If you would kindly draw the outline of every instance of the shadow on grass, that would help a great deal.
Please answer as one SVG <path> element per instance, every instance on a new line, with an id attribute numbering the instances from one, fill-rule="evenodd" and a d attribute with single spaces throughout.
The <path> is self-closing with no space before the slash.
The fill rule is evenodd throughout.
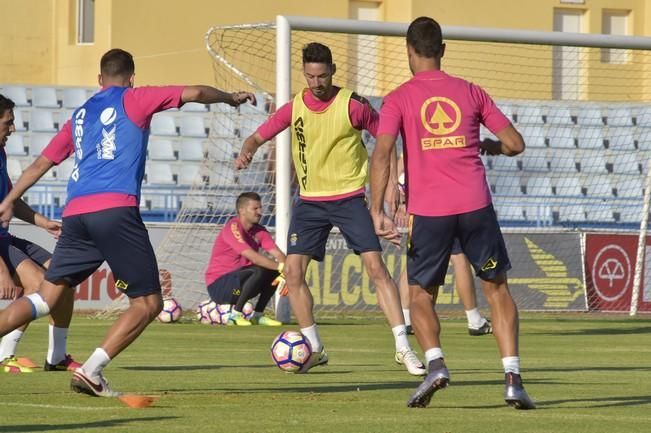
<path id="1" fill-rule="evenodd" d="M 541 335 L 568 336 L 572 336 L 583 335 L 587 336 L 592 335 L 598 336 L 599 335 L 628 335 L 647 334 L 651 333 L 651 326 L 642 326 L 644 327 L 628 328 L 590 328 L 561 331 L 547 332 L 530 332 L 530 334 Z"/>
<path id="2" fill-rule="evenodd" d="M 87 431 L 91 429 L 99 429 L 99 431 L 113 427 L 126 426 L 132 423 L 137 423 L 151 421 L 173 420 L 179 418 L 174 416 L 158 416 L 154 417 L 127 418 L 90 422 L 71 423 L 55 425 L 49 424 L 0 425 L 0 432 L 16 433 L 25 432 L 46 432 L 62 430 L 76 430 Z"/>
<path id="3" fill-rule="evenodd" d="M 582 407 L 589 408 L 624 407 L 629 406 L 647 405 L 651 404 L 651 396 L 647 395 L 642 396 L 607 396 L 591 398 L 561 399 L 535 402 L 539 407 L 544 406 L 549 406 L 551 407 L 561 405 L 567 403 L 587 403 Z M 576 409 L 576 406 L 572 406 L 570 409 Z"/>

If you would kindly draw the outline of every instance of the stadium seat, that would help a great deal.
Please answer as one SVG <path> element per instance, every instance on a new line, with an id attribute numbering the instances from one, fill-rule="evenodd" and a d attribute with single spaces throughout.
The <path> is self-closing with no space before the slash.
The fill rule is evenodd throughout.
<path id="1" fill-rule="evenodd" d="M 628 127 L 633 126 L 633 115 L 630 107 L 619 107 L 609 108 L 607 112 L 606 123 L 610 126 L 626 126 Z"/>
<path id="2" fill-rule="evenodd" d="M 75 109 L 79 107 L 85 103 L 88 98 L 86 90 L 82 88 L 64 88 L 63 91 L 63 96 L 62 100 L 63 104 L 63 108 L 70 109 Z"/>
<path id="3" fill-rule="evenodd" d="M 577 139 L 577 143 L 579 148 L 588 149 L 604 149 L 604 138 L 603 131 L 601 127 L 580 127 L 578 131 Z"/>
<path id="4" fill-rule="evenodd" d="M 173 145 L 172 141 L 167 139 L 161 139 L 153 138 L 149 141 L 148 148 L 148 153 L 149 159 L 153 160 L 166 161 L 171 161 L 176 160 L 176 155 L 174 154 Z"/>
<path id="5" fill-rule="evenodd" d="M 608 133 L 608 148 L 616 150 L 635 150 L 635 141 L 633 132 L 632 128 L 616 127 L 610 127 Z"/>
<path id="6" fill-rule="evenodd" d="M 21 110 L 17 108 L 16 108 L 12 111 L 14 111 L 14 125 L 17 132 L 22 132 L 27 131 L 27 128 L 23 118 L 23 115 Z"/>
<path id="7" fill-rule="evenodd" d="M 228 186 L 232 186 L 235 182 L 235 171 L 234 166 L 232 162 L 223 161 L 215 162 L 210 171 L 210 184 L 213 185 Z M 238 174 L 244 172 L 248 172 L 248 169 L 238 172 Z"/>
<path id="8" fill-rule="evenodd" d="M 239 136 L 241 139 L 245 139 L 255 132 L 259 126 L 267 120 L 267 116 L 264 114 L 247 114 L 249 115 L 239 117 Z"/>
<path id="9" fill-rule="evenodd" d="M 546 177 L 532 177 L 527 180 L 526 187 L 526 194 L 530 196 L 552 196 L 552 186 L 550 178 L 545 176 Z"/>
<path id="10" fill-rule="evenodd" d="M 513 157 L 501 156 L 493 156 L 491 166 L 492 170 L 516 172 L 520 170 L 517 163 L 518 162 L 517 158 Z"/>
<path id="11" fill-rule="evenodd" d="M 151 162 L 146 165 L 147 181 L 148 184 L 154 184 L 167 185 L 175 183 L 172 173 L 171 166 L 167 163 L 155 162 Z"/>
<path id="12" fill-rule="evenodd" d="M 1 93 L 7 98 L 11 99 L 17 107 L 27 107 L 31 106 L 31 102 L 27 99 L 27 89 L 22 86 L 4 86 Z"/>
<path id="13" fill-rule="evenodd" d="M 222 103 L 217 103 L 213 104 L 210 104 L 210 110 L 208 111 L 215 113 L 224 113 L 233 116 L 237 114 L 237 108 L 229 106 L 229 105 Z"/>
<path id="14" fill-rule="evenodd" d="M 609 199 L 613 198 L 613 186 L 609 176 L 603 176 L 601 177 L 590 177 L 590 180 L 586 187 L 587 191 L 587 196 L 593 198 Z"/>
<path id="15" fill-rule="evenodd" d="M 68 120 L 71 120 L 73 112 L 73 110 L 63 109 L 59 113 L 58 117 L 59 121 L 58 124 L 58 128 L 60 131 Z"/>
<path id="16" fill-rule="evenodd" d="M 27 149 L 24 143 L 23 136 L 24 135 L 15 133 L 8 137 L 5 149 L 7 155 L 12 156 L 23 156 L 27 155 Z"/>
<path id="17" fill-rule="evenodd" d="M 200 173 L 200 164 L 182 164 L 179 171 L 178 180 L 178 185 L 192 185 L 196 182 L 201 183 L 203 179 Z"/>
<path id="18" fill-rule="evenodd" d="M 524 221 L 525 219 L 523 207 L 519 205 L 515 205 L 505 204 L 496 203 L 495 209 L 497 216 L 500 221 Z"/>
<path id="19" fill-rule="evenodd" d="M 552 172 L 562 173 L 564 172 L 577 173 L 576 156 L 575 151 L 569 149 L 565 150 L 556 149 L 556 150 L 551 151 L 550 168 Z"/>
<path id="20" fill-rule="evenodd" d="M 236 156 L 236 151 L 234 143 L 234 140 L 228 140 L 219 138 L 215 140 L 209 147 L 208 153 L 209 159 L 222 162 L 233 162 Z"/>
<path id="21" fill-rule="evenodd" d="M 22 168 L 20 162 L 17 160 L 12 158 L 8 158 L 7 161 L 7 171 L 10 178 L 11 179 L 15 181 L 17 179 L 21 176 L 22 172 Z"/>
<path id="22" fill-rule="evenodd" d="M 494 187 L 495 194 L 505 196 L 522 196 L 522 189 L 519 176 L 516 176 L 507 174 L 497 176 L 491 183 Z"/>
<path id="23" fill-rule="evenodd" d="M 586 206 L 586 220 L 593 222 L 610 223 L 615 221 L 612 206 L 605 204 Z"/>
<path id="24" fill-rule="evenodd" d="M 557 148 L 565 148 L 569 149 L 576 148 L 576 141 L 575 139 L 576 135 L 575 128 L 571 126 L 566 126 L 550 125 L 547 132 L 547 137 L 550 147 Z"/>
<path id="25" fill-rule="evenodd" d="M 57 109 L 60 108 L 60 104 L 57 98 L 56 89 L 49 87 L 33 87 L 32 90 L 32 107 Z"/>
<path id="26" fill-rule="evenodd" d="M 57 166 L 56 173 L 56 178 L 61 181 L 68 181 L 72 172 L 74 164 L 74 158 L 71 157 L 63 161 Z"/>
<path id="27" fill-rule="evenodd" d="M 608 174 L 608 170 L 606 164 L 606 162 L 602 153 L 594 151 L 589 151 L 591 152 L 584 153 L 580 160 L 580 171 L 584 173 L 599 174 Z"/>
<path id="28" fill-rule="evenodd" d="M 617 206 L 614 211 L 619 215 L 618 221 L 621 223 L 635 223 L 639 226 L 643 212 L 643 208 L 641 204 L 636 205 L 627 205 L 629 206 L 621 205 Z"/>
<path id="29" fill-rule="evenodd" d="M 613 160 L 613 173 L 620 174 L 640 174 L 641 172 L 639 163 L 637 157 L 636 153 L 630 152 L 623 152 L 617 153 Z"/>
<path id="30" fill-rule="evenodd" d="M 188 102 L 183 105 L 180 109 L 180 111 L 185 112 L 202 112 L 200 113 L 208 112 L 208 107 L 204 104 L 193 102 Z"/>
<path id="31" fill-rule="evenodd" d="M 575 203 L 564 205 L 560 206 L 558 212 L 558 220 L 560 223 L 565 222 L 586 222 L 586 212 L 584 207 Z"/>
<path id="32" fill-rule="evenodd" d="M 522 105 L 518 106 L 516 110 L 517 114 L 517 124 L 543 125 L 544 121 L 543 114 L 541 107 L 537 104 L 535 105 Z"/>
<path id="33" fill-rule="evenodd" d="M 565 106 L 559 106 L 556 105 L 547 107 L 546 123 L 554 125 L 573 125 L 573 120 L 569 108 Z"/>
<path id="34" fill-rule="evenodd" d="M 600 108 L 596 106 L 592 106 L 580 105 L 577 110 L 577 124 L 581 126 L 603 126 L 603 117 Z"/>
<path id="35" fill-rule="evenodd" d="M 30 117 L 30 130 L 34 132 L 56 132 L 57 128 L 54 121 L 52 111 L 46 110 L 32 110 Z"/>
<path id="36" fill-rule="evenodd" d="M 225 138 L 231 138 L 235 137 L 236 133 L 236 126 L 234 121 L 235 115 L 222 114 L 215 115 L 211 120 L 211 132 L 213 136 Z"/>
<path id="37" fill-rule="evenodd" d="M 191 116 L 190 115 L 181 117 L 180 132 L 181 135 L 187 137 L 199 137 L 203 138 L 208 136 L 207 130 L 205 126 L 203 117 L 199 116 Z"/>
<path id="38" fill-rule="evenodd" d="M 152 135 L 163 136 L 176 136 L 178 135 L 174 119 L 175 118 L 167 114 L 159 114 L 154 115 L 151 120 L 150 129 Z"/>
<path id="39" fill-rule="evenodd" d="M 242 115 L 249 115 L 264 114 L 266 113 L 265 106 L 265 100 L 259 100 L 256 106 L 249 103 L 243 104 L 238 107 L 239 113 Z"/>
<path id="40" fill-rule="evenodd" d="M 642 198 L 644 195 L 644 189 L 643 182 L 642 178 L 638 177 L 628 177 L 618 178 L 615 185 L 618 197 L 623 198 Z"/>
<path id="41" fill-rule="evenodd" d="M 53 134 L 31 134 L 30 150 L 30 154 L 34 156 L 40 155 L 45 147 L 49 144 L 53 137 Z"/>
<path id="42" fill-rule="evenodd" d="M 645 106 L 639 108 L 635 116 L 637 126 L 647 128 L 651 127 L 651 107 Z"/>
<path id="43" fill-rule="evenodd" d="M 536 222 L 538 226 L 545 225 L 551 225 L 553 221 L 552 210 L 550 206 L 541 204 L 539 205 L 526 205 L 524 208 L 525 220 L 532 222 Z"/>
<path id="44" fill-rule="evenodd" d="M 651 128 L 637 128 L 637 149 L 644 151 L 651 151 Z"/>
<path id="45" fill-rule="evenodd" d="M 545 138 L 544 127 L 541 125 L 526 125 L 522 126 L 518 126 L 517 128 L 524 140 L 527 148 L 533 147 L 537 147 L 541 148 L 546 147 Z"/>
<path id="46" fill-rule="evenodd" d="M 547 149 L 531 148 L 527 148 L 523 153 L 519 155 L 522 162 L 522 170 L 526 172 L 531 171 L 538 171 L 545 172 L 549 171 L 549 159 L 547 155 Z"/>
<path id="47" fill-rule="evenodd" d="M 268 163 L 265 161 L 261 162 L 252 162 L 247 169 L 238 171 L 236 176 L 237 182 L 240 186 L 256 186 L 263 185 L 267 183 L 268 170 Z"/>
<path id="48" fill-rule="evenodd" d="M 568 197 L 566 196 L 577 197 L 581 197 L 583 194 L 582 189 L 579 178 L 575 176 L 565 177 L 566 176 L 558 178 L 556 185 L 555 190 L 557 196 Z"/>
<path id="49" fill-rule="evenodd" d="M 191 193 L 182 198 L 182 205 L 184 209 L 199 209 L 204 210 L 208 209 L 208 198 L 205 194 L 201 193 Z"/>
<path id="50" fill-rule="evenodd" d="M 202 161 L 204 158 L 203 144 L 203 140 L 199 139 L 188 138 L 184 138 L 181 142 L 179 148 L 179 160 L 186 161 Z"/>
<path id="51" fill-rule="evenodd" d="M 48 187 L 42 185 L 36 184 L 27 191 L 25 195 L 27 202 L 30 206 L 49 206 L 54 203 L 52 190 Z M 45 179 L 45 175 L 44 177 L 41 179 Z"/>

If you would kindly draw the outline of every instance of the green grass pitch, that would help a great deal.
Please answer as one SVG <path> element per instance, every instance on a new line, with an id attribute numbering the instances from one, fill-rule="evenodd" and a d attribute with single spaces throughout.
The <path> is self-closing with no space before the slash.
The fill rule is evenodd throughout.
<path id="1" fill-rule="evenodd" d="M 646 317 L 631 319 L 625 316 L 556 315 L 528 314 L 521 319 L 521 356 L 525 386 L 540 408 L 534 411 L 517 411 L 506 406 L 502 400 L 503 374 L 493 337 L 468 337 L 462 319 L 442 320 L 444 353 L 451 373 L 451 386 L 435 395 L 428 409 L 406 409 L 405 402 L 419 381 L 393 362 L 393 340 L 388 326 L 379 319 L 324 320 L 320 329 L 331 363 L 306 375 L 285 374 L 272 365 L 268 347 L 280 329 L 296 329 L 296 325 L 279 328 L 244 328 L 208 326 L 194 323 L 152 324 L 136 343 L 112 362 L 105 372 L 113 388 L 121 391 L 161 396 L 152 407 L 132 410 L 114 399 L 88 397 L 69 392 L 70 373 L 36 373 L 17 375 L 0 373 L 0 432 L 211 432 L 337 432 L 501 432 L 591 432 L 626 433 L 651 431 L 651 322 Z M 99 342 L 110 322 L 75 316 L 69 339 L 69 350 L 81 362 Z M 22 342 L 19 355 L 43 362 L 47 345 L 47 323 L 44 319 L 31 326 Z"/>

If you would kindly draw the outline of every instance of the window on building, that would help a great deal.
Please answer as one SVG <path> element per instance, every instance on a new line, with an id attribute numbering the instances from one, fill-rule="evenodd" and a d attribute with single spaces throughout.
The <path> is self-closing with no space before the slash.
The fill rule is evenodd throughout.
<path id="1" fill-rule="evenodd" d="M 77 0 L 77 10 L 78 14 L 77 21 L 77 43 L 82 44 L 90 44 L 94 43 L 95 12 L 95 0 Z"/>
<path id="2" fill-rule="evenodd" d="M 626 36 L 632 34 L 630 20 L 630 11 L 618 10 L 604 10 L 602 17 L 602 33 L 608 35 Z M 631 51 L 622 49 L 601 49 L 601 59 L 602 63 L 617 64 L 628 64 L 631 60 Z"/>

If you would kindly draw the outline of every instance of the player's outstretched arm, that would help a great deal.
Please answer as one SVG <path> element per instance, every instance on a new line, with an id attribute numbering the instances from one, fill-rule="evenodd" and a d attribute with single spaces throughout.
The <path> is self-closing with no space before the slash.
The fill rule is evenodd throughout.
<path id="1" fill-rule="evenodd" d="M 497 155 L 502 154 L 508 156 L 514 156 L 523 152 L 525 148 L 525 143 L 523 138 L 517 130 L 511 125 L 508 126 L 496 134 L 499 141 L 488 139 L 484 139 L 480 145 L 481 148 L 487 153 L 491 155 Z"/>
<path id="2" fill-rule="evenodd" d="M 239 154 L 235 161 L 235 165 L 236 169 L 244 169 L 248 167 L 252 160 L 254 155 L 260 146 L 266 142 L 258 132 L 255 132 L 245 139 Z"/>
<path id="3" fill-rule="evenodd" d="M 25 192 L 45 174 L 54 164 L 51 160 L 41 155 L 29 166 L 25 170 L 9 193 L 0 204 L 0 221 L 5 228 L 9 223 L 13 215 L 14 209 L 14 202 L 20 198 Z"/>
<path id="4" fill-rule="evenodd" d="M 210 86 L 200 85 L 194 85 L 190 86 L 186 86 L 183 90 L 181 97 L 182 103 L 195 102 L 206 104 L 219 103 L 225 103 L 234 107 L 236 107 L 248 101 L 255 105 L 256 101 L 255 95 L 252 93 L 244 91 L 229 93 Z"/>
<path id="5" fill-rule="evenodd" d="M 376 145 L 371 158 L 371 173 L 370 177 L 371 193 L 371 203 L 370 212 L 374 223 L 376 234 L 383 237 L 396 245 L 400 246 L 400 235 L 393 222 L 384 212 L 384 202 L 385 194 L 390 175 L 390 169 L 392 153 L 395 145 L 396 137 L 386 134 L 382 134 L 378 136 Z"/>
<path id="6" fill-rule="evenodd" d="M 14 202 L 14 215 L 21 220 L 39 227 L 47 231 L 56 238 L 60 237 L 61 229 L 61 223 L 58 221 L 51 220 L 43 215 L 35 211 L 26 203 L 21 199 L 19 199 Z"/>

